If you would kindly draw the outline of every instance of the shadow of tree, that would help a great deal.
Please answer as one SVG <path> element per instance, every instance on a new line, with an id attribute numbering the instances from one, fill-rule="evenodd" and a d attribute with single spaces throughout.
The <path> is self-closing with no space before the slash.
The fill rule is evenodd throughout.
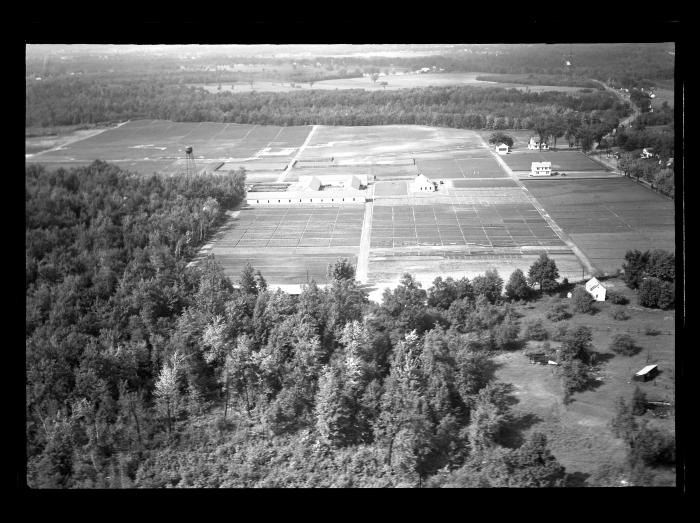
<path id="1" fill-rule="evenodd" d="M 565 487 L 584 487 L 588 486 L 587 481 L 590 476 L 590 473 L 576 472 L 567 473 L 565 479 Z"/>
<path id="2" fill-rule="evenodd" d="M 526 413 L 521 415 L 513 416 L 510 419 L 502 428 L 498 436 L 498 442 L 505 447 L 512 448 L 519 448 L 525 441 L 524 432 L 529 428 L 544 420 L 539 416 L 532 413 Z M 516 403 L 519 401 L 514 398 Z"/>

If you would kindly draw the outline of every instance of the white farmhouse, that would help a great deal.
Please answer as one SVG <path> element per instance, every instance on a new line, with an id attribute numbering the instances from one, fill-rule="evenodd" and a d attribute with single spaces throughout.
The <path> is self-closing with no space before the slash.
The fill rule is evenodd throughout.
<path id="1" fill-rule="evenodd" d="M 646 159 L 651 158 L 655 156 L 655 151 L 651 148 L 643 148 L 642 155 L 641 153 L 640 157 Z"/>
<path id="2" fill-rule="evenodd" d="M 531 162 L 531 170 L 529 176 L 551 176 L 552 169 L 551 168 L 551 162 Z"/>
<path id="3" fill-rule="evenodd" d="M 531 137 L 528 144 L 528 149 L 533 150 L 548 150 L 549 148 L 547 143 L 545 142 L 541 142 L 533 137 Z"/>
<path id="4" fill-rule="evenodd" d="M 588 293 L 597 301 L 605 301 L 606 295 L 606 288 L 602 284 L 597 278 L 593 277 L 585 284 L 585 288 Z"/>
<path id="5" fill-rule="evenodd" d="M 424 174 L 419 174 L 413 181 L 409 183 L 409 190 L 412 192 L 435 192 L 435 183 L 428 178 Z"/>
<path id="6" fill-rule="evenodd" d="M 509 146 L 507 144 L 501 143 L 496 146 L 496 150 L 499 155 L 504 155 L 508 154 L 509 150 Z"/>

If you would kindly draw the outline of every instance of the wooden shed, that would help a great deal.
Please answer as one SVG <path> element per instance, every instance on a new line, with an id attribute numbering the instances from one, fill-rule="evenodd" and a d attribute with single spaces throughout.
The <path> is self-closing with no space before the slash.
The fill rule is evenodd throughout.
<path id="1" fill-rule="evenodd" d="M 658 374 L 658 365 L 654 364 L 655 365 L 648 365 L 643 368 L 634 375 L 633 378 L 634 381 L 645 381 L 643 382 L 649 381 L 655 378 Z"/>

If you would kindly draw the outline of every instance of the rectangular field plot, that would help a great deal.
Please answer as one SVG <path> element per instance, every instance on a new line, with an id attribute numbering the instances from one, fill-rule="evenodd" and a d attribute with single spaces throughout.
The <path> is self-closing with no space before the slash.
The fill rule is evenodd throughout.
<path id="1" fill-rule="evenodd" d="M 535 151 L 531 152 L 521 152 L 507 155 L 502 157 L 506 164 L 514 171 L 530 171 L 532 162 L 548 161 L 552 163 L 552 169 L 558 171 L 608 171 L 606 167 L 585 155 L 579 151 L 570 151 L 542 152 Z"/>
<path id="2" fill-rule="evenodd" d="M 373 210 L 370 247 L 375 249 L 396 248 L 411 246 L 432 246 L 436 247 L 455 246 L 479 246 L 502 247 L 540 246 L 565 247 L 564 243 L 529 203 L 521 204 L 504 204 L 495 206 L 484 204 L 461 205 L 457 204 L 445 205 L 419 205 L 375 206 Z"/>
<path id="3" fill-rule="evenodd" d="M 485 188 L 518 187 L 517 183 L 514 180 L 507 178 L 501 179 L 456 179 L 451 182 L 453 187 L 458 188 Z"/>
<path id="4" fill-rule="evenodd" d="M 625 178 L 607 179 L 568 180 L 564 183 L 552 181 L 537 181 L 525 182 L 528 189 L 558 224 L 587 256 L 595 267 L 605 272 L 612 272 L 621 267 L 626 251 L 634 249 L 645 250 L 659 248 L 675 252 L 675 237 L 674 206 L 671 200 Z"/>
<path id="5" fill-rule="evenodd" d="M 259 158 L 272 164 L 283 163 L 304 141 L 311 130 L 311 126 L 282 127 L 202 122 L 197 123 L 160 120 L 136 120 L 98 134 L 66 145 L 62 148 L 32 157 L 30 162 L 88 164 L 97 159 L 116 163 L 145 174 L 156 172 L 170 172 L 169 164 L 185 158 L 185 146 L 192 146 L 196 164 L 204 166 L 211 160 Z M 287 156 L 274 156 L 275 152 L 284 152 Z"/>
<path id="6" fill-rule="evenodd" d="M 365 206 L 351 209 L 339 206 L 333 207 L 296 206 L 271 208 L 246 207 L 242 209 L 236 218 L 229 221 L 213 243 L 212 251 L 227 273 L 235 279 L 239 277 L 241 270 L 247 261 L 262 272 L 263 276 L 272 284 L 298 284 L 307 282 L 307 275 L 320 283 L 325 282 L 326 265 L 335 261 L 339 257 L 352 258 L 354 264 L 359 249 Z"/>
<path id="7" fill-rule="evenodd" d="M 457 158 L 427 159 L 416 159 L 416 163 L 419 172 L 431 178 L 443 179 L 502 178 L 507 178 L 508 176 L 499 165 L 495 159 L 486 152 L 479 156 L 461 156 Z"/>

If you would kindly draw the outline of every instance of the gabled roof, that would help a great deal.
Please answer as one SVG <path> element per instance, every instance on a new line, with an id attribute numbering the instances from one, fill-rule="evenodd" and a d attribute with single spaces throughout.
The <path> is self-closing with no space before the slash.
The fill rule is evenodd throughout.
<path id="1" fill-rule="evenodd" d="M 588 281 L 586 282 L 585 287 L 587 291 L 589 291 L 597 287 L 597 286 L 601 286 L 602 288 L 606 288 L 602 284 L 597 278 L 593 277 Z"/>
<path id="2" fill-rule="evenodd" d="M 531 169 L 542 168 L 551 168 L 551 162 L 547 161 L 542 161 L 544 162 L 532 162 Z"/>
<path id="3" fill-rule="evenodd" d="M 423 174 L 422 173 L 417 175 L 414 181 L 414 183 L 430 184 L 434 183 L 432 181 Z"/>
<path id="4" fill-rule="evenodd" d="M 321 186 L 321 182 L 320 181 L 317 177 L 314 176 L 308 180 L 306 184 L 306 187 L 313 190 L 319 190 Z"/>
<path id="5" fill-rule="evenodd" d="M 503 143 L 499 143 L 496 147 L 498 148 L 505 147 L 510 147 L 507 144 Z"/>

